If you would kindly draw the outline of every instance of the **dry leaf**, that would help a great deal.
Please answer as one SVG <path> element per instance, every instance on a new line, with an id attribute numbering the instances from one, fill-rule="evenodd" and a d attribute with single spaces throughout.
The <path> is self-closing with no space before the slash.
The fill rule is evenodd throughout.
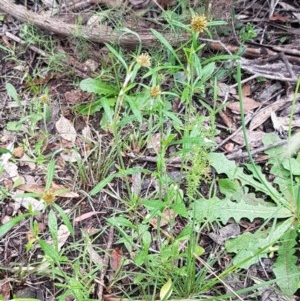
<path id="1" fill-rule="evenodd" d="M 219 230 L 219 233 L 215 233 L 213 232 L 208 234 L 209 237 L 215 242 L 220 245 L 223 245 L 227 240 L 231 238 L 236 237 L 240 234 L 240 227 L 238 224 L 234 223 L 235 224 L 230 224 L 224 227 Z"/>
<path id="2" fill-rule="evenodd" d="M 62 115 L 61 116 L 57 122 L 56 123 L 56 128 L 58 133 L 60 134 L 62 138 L 73 143 L 75 143 L 76 138 L 77 134 L 75 129 L 72 123 Z"/>
<path id="3" fill-rule="evenodd" d="M 103 261 L 101 257 L 98 253 L 98 252 L 94 250 L 94 249 L 90 243 L 88 243 L 87 248 L 87 250 L 89 254 L 92 261 L 101 268 L 102 268 L 103 264 Z"/>
<path id="4" fill-rule="evenodd" d="M 123 253 L 121 248 L 116 248 L 112 250 L 110 262 L 111 267 L 113 271 L 117 271 L 121 268 L 123 261 Z"/>
<path id="5" fill-rule="evenodd" d="M 227 116 L 229 115 L 222 111 L 219 111 L 219 114 L 222 119 L 224 123 L 230 130 L 235 131 L 236 129 L 236 125 L 234 121 L 233 121 L 231 117 Z"/>
<path id="6" fill-rule="evenodd" d="M 247 96 L 251 95 L 251 88 L 250 84 L 245 84 L 244 86 L 243 84 L 242 90 L 242 94 L 244 97 Z"/>
<path id="7" fill-rule="evenodd" d="M 278 1 L 280 2 L 278 3 L 282 8 L 286 10 L 290 10 L 295 17 L 299 20 L 300 20 L 300 14 L 298 9 L 296 9 L 298 8 L 282 1 Z"/>
<path id="8" fill-rule="evenodd" d="M 234 144 L 230 142 L 231 143 L 226 143 L 224 146 L 225 151 L 228 152 L 232 152 L 234 147 Z"/>
<path id="9" fill-rule="evenodd" d="M 98 69 L 96 68 L 99 68 L 99 63 L 91 59 L 89 59 L 85 61 L 84 64 L 84 70 L 86 71 L 90 71 L 94 72 Z"/>
<path id="10" fill-rule="evenodd" d="M 131 178 L 132 185 L 131 186 L 131 192 L 136 195 L 138 196 L 140 194 L 141 188 L 141 184 L 142 186 L 141 182 L 142 182 L 141 178 L 141 174 L 139 171 L 138 173 L 134 173 Z"/>
<path id="11" fill-rule="evenodd" d="M 161 135 L 160 133 L 156 133 L 155 135 L 154 133 L 150 139 L 147 144 L 147 148 L 150 152 L 155 153 L 159 153 L 161 148 Z"/>
<path id="12" fill-rule="evenodd" d="M 228 97 L 229 94 L 237 94 L 237 92 L 235 88 L 233 88 L 230 86 L 224 83 L 221 83 L 221 82 L 217 84 L 218 88 L 218 96 L 223 97 Z"/>
<path id="13" fill-rule="evenodd" d="M 22 147 L 18 147 L 14 149 L 13 154 L 16 158 L 21 158 L 24 154 L 24 148 Z"/>
<path id="14" fill-rule="evenodd" d="M 87 219 L 93 216 L 104 212 L 93 211 L 91 212 L 89 212 L 81 215 L 75 218 L 74 221 L 76 223 Z"/>
<path id="15" fill-rule="evenodd" d="M 55 196 L 57 196 L 65 198 L 75 198 L 80 196 L 77 193 L 68 191 L 66 191 L 70 189 L 58 184 L 52 183 L 51 189 L 53 192 Z M 45 186 L 37 184 L 24 184 L 26 185 L 21 185 L 17 188 L 19 189 L 28 192 L 30 192 L 42 195 L 45 191 Z"/>
<path id="16" fill-rule="evenodd" d="M 247 130 L 247 134 L 248 142 L 251 148 L 260 146 L 263 138 L 266 134 L 265 132 L 257 130 L 258 131 L 253 131 Z M 240 145 L 244 145 L 245 143 L 244 136 L 242 132 L 238 132 L 236 135 L 231 138 L 231 140 Z"/>
<path id="17" fill-rule="evenodd" d="M 65 151 L 60 153 L 60 156 L 64 161 L 69 162 L 79 162 L 77 161 L 81 160 L 81 156 L 80 155 L 75 149 L 71 149 L 71 150 L 68 151 L 68 150 Z"/>
<path id="18" fill-rule="evenodd" d="M 278 101 L 277 101 L 266 107 L 262 109 L 253 117 L 249 126 L 249 128 L 251 131 L 255 129 L 261 125 L 271 116 L 272 112 L 276 112 L 279 109 L 285 105 L 288 100 L 287 99 L 283 99 Z"/>
<path id="19" fill-rule="evenodd" d="M 79 89 L 75 89 L 70 91 L 65 92 L 64 96 L 67 102 L 68 103 L 72 104 L 79 103 L 83 102 L 87 97 L 86 98 L 85 92 L 84 92 Z"/>
<path id="20" fill-rule="evenodd" d="M 25 198 L 20 197 L 16 197 L 12 196 L 12 197 L 15 201 L 15 204 L 19 206 L 21 206 L 27 209 L 31 208 L 31 210 L 40 212 L 41 211 L 45 208 L 44 202 L 43 202 L 32 197 L 23 197 Z"/>
<path id="21" fill-rule="evenodd" d="M 175 210 L 167 208 L 163 210 L 161 217 L 160 223 L 160 227 L 162 227 L 168 225 L 170 222 L 171 221 L 175 219 L 178 214 L 173 211 Z M 158 223 L 158 221 L 157 217 L 155 217 L 151 219 L 150 224 L 154 227 L 156 228 Z"/>
<path id="22" fill-rule="evenodd" d="M 253 110 L 261 105 L 260 103 L 249 97 L 243 97 L 243 101 L 244 113 L 247 114 Z M 229 103 L 226 107 L 233 111 L 235 113 L 240 113 L 240 103 L 238 100 L 237 102 Z M 234 97 L 238 99 L 238 96 L 235 95 Z"/>
<path id="23" fill-rule="evenodd" d="M 31 169 L 29 170 L 34 170 L 36 169 L 36 165 L 33 161 L 32 158 L 31 158 L 26 154 L 25 153 L 22 157 L 22 158 L 19 159 L 19 163 L 20 161 L 23 165 L 23 166 L 25 165 L 29 167 Z"/>
<path id="24" fill-rule="evenodd" d="M 93 139 L 91 129 L 89 125 L 86 125 L 82 130 L 82 136 L 87 140 L 93 142 Z"/>
<path id="25" fill-rule="evenodd" d="M 6 278 L 2 280 L 0 280 L 0 295 L 3 299 L 4 300 L 8 300 L 10 299 L 10 295 L 11 289 L 10 280 L 14 280 L 13 281 L 15 280 L 11 278 Z"/>
<path id="26" fill-rule="evenodd" d="M 271 117 L 272 123 L 275 130 L 281 133 L 282 132 L 287 132 L 289 128 L 290 122 L 290 118 L 289 116 L 283 117 L 277 117 L 275 112 L 272 112 Z M 300 127 L 300 120 L 298 119 L 294 120 L 292 120 L 291 126 L 292 128 L 296 127 Z"/>
<path id="27" fill-rule="evenodd" d="M 3 166 L 5 171 L 8 175 L 11 178 L 15 178 L 19 176 L 18 171 L 18 167 L 15 163 L 9 162 L 8 162 Z"/>
<path id="28" fill-rule="evenodd" d="M 58 250 L 61 250 L 62 246 L 66 243 L 67 240 L 70 235 L 70 233 L 66 225 L 62 224 L 63 225 L 60 225 L 57 232 L 58 242 Z M 53 244 L 53 240 L 51 238 L 47 241 L 49 244 Z"/>

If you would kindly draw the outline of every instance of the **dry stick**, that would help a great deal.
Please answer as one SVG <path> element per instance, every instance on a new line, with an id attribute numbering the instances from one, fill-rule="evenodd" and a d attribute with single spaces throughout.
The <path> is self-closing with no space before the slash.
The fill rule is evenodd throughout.
<path id="1" fill-rule="evenodd" d="M 98 284 L 98 288 L 97 295 L 99 300 L 103 300 L 104 281 L 104 278 L 107 272 L 110 256 L 110 251 L 112 247 L 114 234 L 114 228 L 111 226 L 109 229 L 108 239 L 107 246 L 107 251 L 105 256 L 104 257 L 103 262 L 103 266 L 101 270 L 100 277 L 99 281 L 98 279 L 97 281 L 99 285 Z"/>
<path id="2" fill-rule="evenodd" d="M 32 50 L 37 53 L 44 57 L 49 58 L 50 56 L 49 54 L 33 45 L 29 45 L 23 40 L 13 34 L 9 32 L 5 32 L 5 35 L 9 38 L 22 45 L 25 45 Z"/>
<path id="3" fill-rule="evenodd" d="M 253 156 L 259 153 L 272 148 L 280 146 L 287 144 L 287 140 L 283 140 L 278 142 L 277 142 L 267 146 L 263 146 L 258 148 L 251 152 L 251 156 Z M 233 153 L 226 155 L 227 159 L 238 159 L 245 158 L 249 156 L 248 152 L 244 152 L 240 153 Z"/>
<path id="4" fill-rule="evenodd" d="M 260 110 L 265 103 L 269 102 L 270 99 L 275 97 L 282 92 L 280 91 L 274 95 L 270 98 L 261 103 L 261 104 L 258 110 L 253 114 L 248 114 L 245 119 L 245 126 L 250 122 L 253 117 L 257 115 L 260 111 Z M 226 138 L 220 143 L 216 146 L 215 150 L 219 149 L 222 146 L 240 132 L 242 128 L 242 126 L 240 126 L 236 131 Z M 254 75 L 240 82 L 243 83 L 244 83 L 254 78 L 256 78 L 256 75 Z M 232 85 L 231 84 L 229 91 L 232 87 L 233 88 L 238 85 L 237 83 Z"/>
<path id="5" fill-rule="evenodd" d="M 31 23 L 34 25 L 51 33 L 67 37 L 79 35 L 84 38 L 90 41 L 100 43 L 106 43 L 111 42 L 118 43 L 124 46 L 134 47 L 142 41 L 144 46 L 155 46 L 152 44 L 158 42 L 156 38 L 149 29 L 139 32 L 140 38 L 139 38 L 133 34 L 126 34 L 122 31 L 113 30 L 108 26 L 102 25 L 100 29 L 87 26 L 82 26 L 74 24 L 68 24 L 57 18 L 52 18 L 45 15 L 29 11 L 20 5 L 15 5 L 9 0 L 1 0 L 1 9 L 2 11 L 11 15 L 22 22 Z M 171 44 L 180 44 L 190 38 L 190 34 L 183 34 L 177 35 L 170 32 L 165 32 L 164 35 L 166 39 L 170 41 Z"/>
<path id="6" fill-rule="evenodd" d="M 233 138 L 235 136 L 242 130 L 242 126 L 241 125 L 238 129 L 229 136 L 216 146 L 215 150 L 219 149 L 222 146 L 227 142 Z M 245 119 L 245 126 L 250 122 L 253 116 L 252 114 L 248 114 Z"/>
<path id="7" fill-rule="evenodd" d="M 297 78 L 297 77 L 294 72 L 289 61 L 288 60 L 285 54 L 283 53 L 285 52 L 280 52 L 279 55 L 282 60 L 285 64 L 287 69 L 290 74 L 291 78 Z"/>

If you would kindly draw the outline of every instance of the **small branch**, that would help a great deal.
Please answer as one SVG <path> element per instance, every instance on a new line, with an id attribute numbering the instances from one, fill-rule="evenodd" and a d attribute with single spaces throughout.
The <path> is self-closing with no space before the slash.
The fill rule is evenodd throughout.
<path id="1" fill-rule="evenodd" d="M 103 262 L 103 266 L 100 275 L 100 279 L 98 280 L 97 281 L 99 285 L 98 286 L 97 296 L 99 300 L 103 300 L 104 281 L 104 278 L 107 272 L 109 262 L 110 258 L 110 251 L 112 248 L 113 241 L 114 235 L 114 229 L 115 228 L 111 227 L 109 229 L 107 247 L 107 251 L 105 256 L 104 257 Z"/>
<path id="2" fill-rule="evenodd" d="M 284 145 L 287 143 L 287 140 L 283 140 L 278 142 L 277 142 L 267 146 L 263 146 L 256 149 L 252 152 L 251 153 L 252 156 L 254 156 L 257 154 L 265 151 L 272 148 Z M 227 159 L 239 159 L 246 158 L 249 156 L 248 152 L 241 152 L 243 153 L 237 152 L 239 153 L 233 153 L 226 155 Z"/>
<path id="3" fill-rule="evenodd" d="M 35 46 L 31 45 L 27 46 L 29 45 L 23 40 L 13 34 L 9 32 L 5 32 L 5 35 L 9 38 L 22 45 L 25 45 L 32 50 L 37 53 L 46 58 L 49 58 L 50 56 L 49 54 L 44 51 L 40 49 Z"/>

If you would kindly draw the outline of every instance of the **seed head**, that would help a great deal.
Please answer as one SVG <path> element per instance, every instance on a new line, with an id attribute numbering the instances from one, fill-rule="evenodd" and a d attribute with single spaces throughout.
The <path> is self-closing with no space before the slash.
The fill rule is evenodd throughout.
<path id="1" fill-rule="evenodd" d="M 154 86 L 150 88 L 150 95 L 152 98 L 156 98 L 161 95 L 161 90 L 159 86 Z"/>
<path id="2" fill-rule="evenodd" d="M 145 67 L 151 67 L 151 58 L 147 53 L 143 53 L 137 57 L 136 61 L 140 66 Z"/>
<path id="3" fill-rule="evenodd" d="M 46 202 L 45 203 L 48 205 L 52 204 L 53 202 L 54 204 L 55 199 L 55 195 L 53 190 L 51 189 L 48 190 L 43 193 L 42 199 Z"/>
<path id="4" fill-rule="evenodd" d="M 192 17 L 191 25 L 190 25 L 193 32 L 197 32 L 200 33 L 204 31 L 207 27 L 208 22 L 207 21 L 206 17 L 203 15 L 196 15 Z"/>
<path id="5" fill-rule="evenodd" d="M 47 104 L 49 100 L 49 96 L 46 94 L 44 94 L 40 96 L 40 100 L 41 102 L 46 104 L 46 102 Z"/>

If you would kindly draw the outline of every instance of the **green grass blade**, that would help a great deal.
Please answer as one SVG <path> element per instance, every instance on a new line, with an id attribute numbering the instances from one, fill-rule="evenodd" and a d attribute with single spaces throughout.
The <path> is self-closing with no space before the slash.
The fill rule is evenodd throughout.
<path id="1" fill-rule="evenodd" d="M 157 31 L 153 29 L 151 29 L 151 31 L 156 38 L 169 50 L 176 59 L 179 64 L 182 65 L 181 61 L 177 55 L 174 49 L 171 45 L 162 34 L 161 34 Z"/>
<path id="2" fill-rule="evenodd" d="M 50 188 L 51 187 L 54 176 L 55 168 L 55 160 L 53 159 L 51 159 L 48 166 L 46 178 L 47 180 L 46 179 L 46 184 L 45 191 L 48 191 Z"/>
<path id="3" fill-rule="evenodd" d="M 17 224 L 27 217 L 31 215 L 29 214 L 24 214 L 17 216 L 11 219 L 11 220 L 0 226 L 0 238 L 2 237 L 9 231 Z"/>
<path id="4" fill-rule="evenodd" d="M 57 210 L 65 225 L 68 229 L 71 235 L 74 236 L 75 234 L 74 227 L 73 229 L 72 223 L 71 223 L 69 218 L 65 212 L 60 206 L 55 203 L 52 203 L 53 207 Z"/>

